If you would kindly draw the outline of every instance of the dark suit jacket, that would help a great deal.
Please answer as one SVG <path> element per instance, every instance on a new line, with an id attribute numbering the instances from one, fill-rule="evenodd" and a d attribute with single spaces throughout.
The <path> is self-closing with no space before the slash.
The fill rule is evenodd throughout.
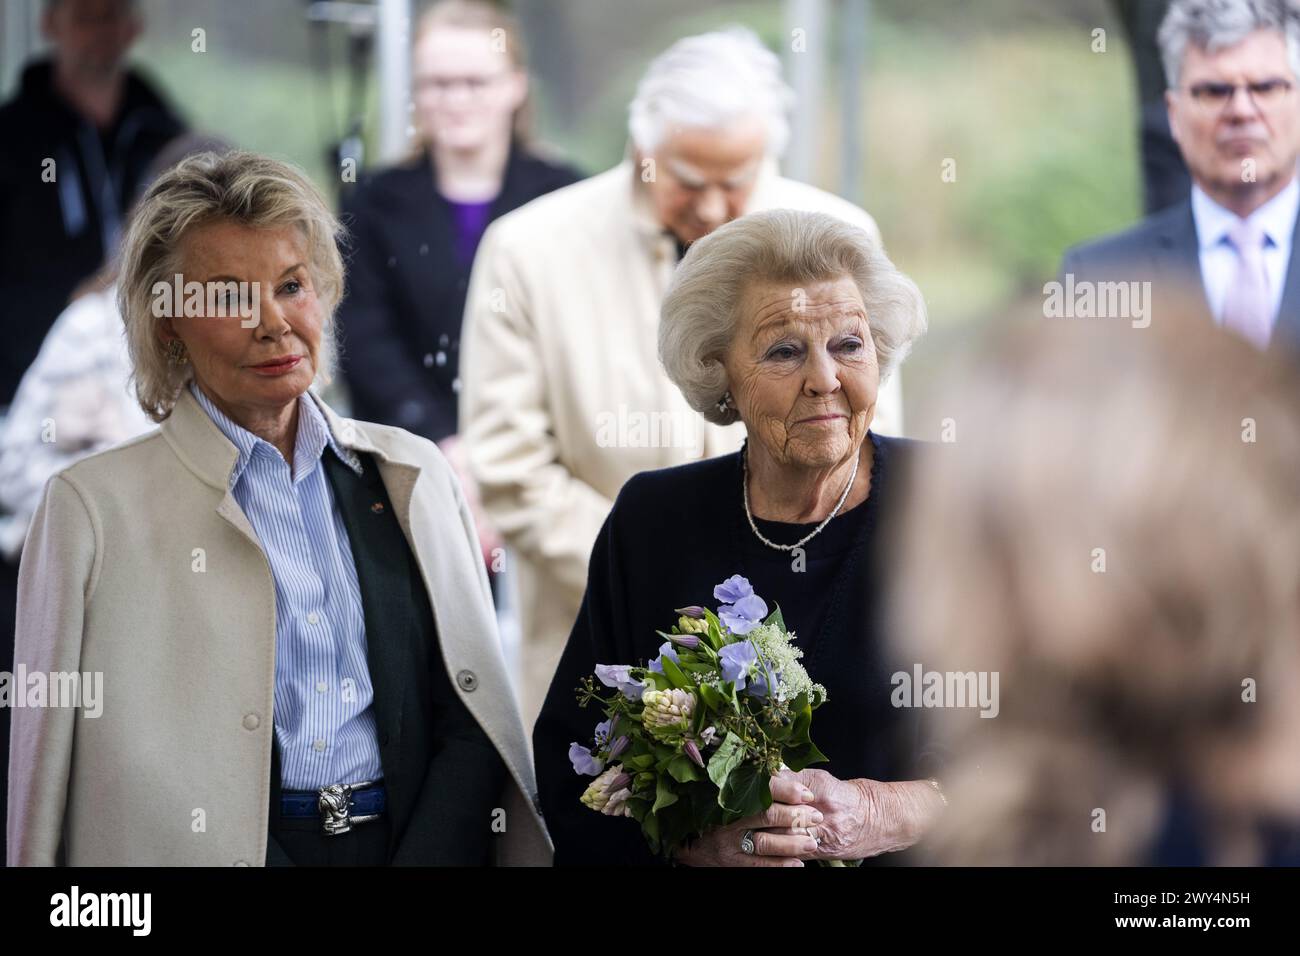
<path id="1" fill-rule="evenodd" d="M 1148 280 L 1152 282 L 1152 322 L 1169 321 L 1213 322 L 1201 277 L 1197 236 L 1189 198 L 1176 206 L 1148 217 L 1129 230 L 1076 247 L 1066 252 L 1061 265 L 1061 278 L 1073 273 L 1075 283 L 1082 281 L 1094 282 Z M 1271 342 L 1273 347 L 1300 351 L 1300 221 L 1298 217 L 1286 278 L 1286 283 Z M 1189 307 L 1183 308 L 1175 304 L 1180 299 Z"/>
<path id="2" fill-rule="evenodd" d="M 439 642 L 428 597 L 372 456 L 360 455 L 364 474 L 357 476 L 328 447 L 321 458 L 349 535 L 363 603 L 368 659 L 391 829 L 390 862 L 395 865 L 485 865 L 491 861 L 490 817 L 509 775 L 497 751 L 455 691 L 439 654 Z M 272 767 L 267 865 L 293 865 L 275 838 L 279 828 L 280 766 L 277 742 Z"/>
<path id="3" fill-rule="evenodd" d="M 337 312 L 342 338 L 342 369 L 350 390 L 355 418 L 398 426 L 437 442 L 457 431 L 457 386 L 459 347 L 469 270 L 455 259 L 455 214 L 437 191 L 433 167 L 426 152 L 417 162 L 381 170 L 363 179 L 343 201 L 343 220 L 351 234 L 346 295 Z M 501 192 L 490 207 L 490 221 L 544 194 L 581 178 L 573 168 L 553 165 L 516 147 L 511 151 Z"/>

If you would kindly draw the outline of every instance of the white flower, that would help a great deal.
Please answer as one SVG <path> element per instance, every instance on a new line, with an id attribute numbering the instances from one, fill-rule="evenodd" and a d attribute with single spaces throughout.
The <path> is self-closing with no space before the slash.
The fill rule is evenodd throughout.
<path id="1" fill-rule="evenodd" d="M 774 699 L 781 702 L 793 700 L 803 693 L 808 693 L 810 703 L 815 707 L 826 700 L 826 691 L 824 686 L 813 682 L 799 660 L 803 655 L 802 650 L 793 646 L 794 633 L 787 634 L 774 624 L 758 624 L 746 636 L 752 641 L 770 670 L 781 676 L 773 695 Z"/>
<path id="2" fill-rule="evenodd" d="M 607 815 L 616 816 L 630 816 L 630 811 L 625 802 L 631 794 L 630 786 L 631 777 L 623 771 L 621 765 L 614 765 L 595 778 L 580 798 L 580 802 L 592 809 Z"/>
<path id="3" fill-rule="evenodd" d="M 687 730 L 696 705 L 696 700 L 693 693 L 676 688 L 664 691 L 648 689 L 642 693 L 642 702 L 645 706 L 642 716 L 643 724 L 650 733 L 657 738 L 663 740 L 679 735 Z"/>

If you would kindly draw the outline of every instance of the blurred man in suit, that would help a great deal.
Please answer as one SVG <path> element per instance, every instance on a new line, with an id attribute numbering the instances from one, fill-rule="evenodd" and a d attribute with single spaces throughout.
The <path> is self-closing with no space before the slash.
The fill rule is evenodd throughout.
<path id="1" fill-rule="evenodd" d="M 1300 12 L 1287 0 L 1174 0 L 1160 30 L 1159 41 L 1169 87 L 1165 97 L 1171 128 L 1194 181 L 1189 198 L 1124 232 L 1068 251 L 1060 268 L 1067 287 L 1121 280 L 1144 280 L 1153 283 L 1152 319 L 1187 314 L 1172 307 L 1175 300 L 1193 300 L 1192 316 L 1229 328 L 1259 347 L 1300 348 L 1300 271 L 1295 234 L 1300 197 L 1296 168 L 1300 145 Z"/>

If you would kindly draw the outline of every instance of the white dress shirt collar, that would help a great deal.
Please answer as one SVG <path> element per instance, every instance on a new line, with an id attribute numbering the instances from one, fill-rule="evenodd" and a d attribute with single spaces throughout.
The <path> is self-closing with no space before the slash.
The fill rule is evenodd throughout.
<path id="1" fill-rule="evenodd" d="M 1262 227 L 1270 245 L 1280 248 L 1289 248 L 1300 208 L 1300 176 L 1293 175 L 1291 181 L 1282 191 L 1251 213 L 1247 220 Z M 1227 233 L 1241 217 L 1217 203 L 1198 185 L 1194 185 L 1192 191 L 1192 210 L 1200 250 L 1205 251 L 1214 248 L 1227 241 Z"/>

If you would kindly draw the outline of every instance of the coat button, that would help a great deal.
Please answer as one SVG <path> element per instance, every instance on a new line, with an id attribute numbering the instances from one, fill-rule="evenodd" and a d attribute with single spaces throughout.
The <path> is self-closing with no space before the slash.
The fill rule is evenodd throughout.
<path id="1" fill-rule="evenodd" d="M 260 718 L 255 714 L 250 713 L 244 716 L 242 723 L 245 729 L 251 731 L 256 730 L 260 725 Z"/>
<path id="2" fill-rule="evenodd" d="M 471 670 L 462 670 L 457 675 L 457 684 L 463 691 L 470 692 L 474 691 L 478 685 L 478 681 L 476 676 Z"/>

